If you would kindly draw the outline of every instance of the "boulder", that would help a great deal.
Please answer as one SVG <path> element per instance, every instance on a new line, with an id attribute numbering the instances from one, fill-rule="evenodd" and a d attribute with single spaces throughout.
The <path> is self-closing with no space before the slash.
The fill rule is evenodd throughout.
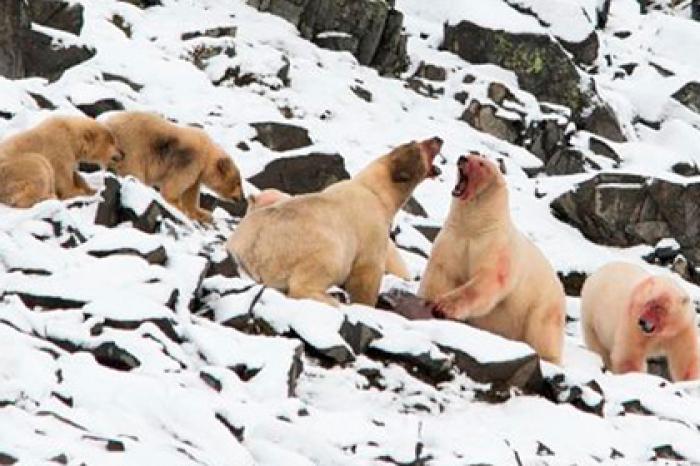
<path id="1" fill-rule="evenodd" d="M 33 22 L 46 26 L 79 35 L 83 25 L 83 17 L 84 7 L 79 3 L 72 3 L 62 0 L 30 0 L 29 5 L 30 16 Z"/>
<path id="2" fill-rule="evenodd" d="M 258 134 L 254 139 L 269 149 L 276 151 L 283 151 L 292 150 L 308 146 L 313 144 L 306 129 L 301 127 L 285 123 L 267 122 L 260 122 L 251 124 Z"/>
<path id="3" fill-rule="evenodd" d="M 23 36 L 27 34 L 30 29 L 30 22 L 29 11 L 27 3 L 22 0 L 6 0 L 0 4 L 0 75 L 10 79 L 16 79 L 26 77 L 25 62 L 25 58 L 21 45 Z"/>
<path id="4" fill-rule="evenodd" d="M 549 35 L 528 33 L 514 33 L 501 30 L 492 30 L 466 20 L 453 25 L 446 23 L 442 48 L 452 52 L 469 62 L 475 64 L 494 64 L 512 71 L 516 74 L 520 87 L 534 95 L 538 100 L 565 106 L 571 110 L 575 122 L 584 129 L 591 128 L 592 133 L 604 128 L 609 139 L 618 140 L 609 136 L 622 137 L 622 133 L 616 120 L 597 95 L 589 78 L 582 77 L 574 63 L 560 44 Z M 619 135 L 606 123 L 612 119 Z"/>
<path id="5" fill-rule="evenodd" d="M 586 172 L 585 171 L 585 158 L 582 152 L 578 150 L 570 148 L 565 148 L 558 151 L 548 159 L 545 165 L 545 173 L 550 176 L 557 175 L 566 175 Z"/>
<path id="6" fill-rule="evenodd" d="M 663 238 L 674 238 L 691 261 L 696 263 L 700 256 L 697 246 L 700 242 L 700 183 L 679 184 L 665 180 L 627 174 L 598 174 L 555 199 L 550 206 L 558 218 L 576 227 L 590 240 L 600 244 L 622 247 L 644 244 L 655 245 Z"/>
<path id="7" fill-rule="evenodd" d="M 111 98 L 104 98 L 88 104 L 82 104 L 76 105 L 80 110 L 87 115 L 93 118 L 95 118 L 101 114 L 110 111 L 117 111 L 124 110 L 124 105 L 120 102 L 115 99 Z"/>
<path id="8" fill-rule="evenodd" d="M 345 168 L 343 158 L 338 154 L 311 153 L 303 156 L 279 158 L 271 162 L 259 173 L 250 178 L 249 181 L 260 189 L 275 188 L 290 194 L 300 194 L 321 191 L 326 187 L 338 181 L 351 178 Z"/>
<path id="9" fill-rule="evenodd" d="M 335 50 L 343 50 L 352 53 L 362 65 L 371 66 L 384 75 L 397 75 L 406 69 L 408 62 L 406 51 L 406 36 L 402 33 L 403 15 L 393 8 L 393 3 L 385 0 L 359 0 L 351 2 L 343 0 L 247 0 L 247 4 L 259 10 L 280 16 L 293 24 L 299 29 L 301 36 L 316 43 L 317 45 Z"/>
<path id="10" fill-rule="evenodd" d="M 671 97 L 680 103 L 690 110 L 696 113 L 700 113 L 700 82 L 693 81 L 687 83 L 673 94 Z"/>
<path id="11" fill-rule="evenodd" d="M 691 18 L 697 21 L 700 21 L 700 0 L 692 0 L 691 3 Z"/>
<path id="12" fill-rule="evenodd" d="M 33 30 L 24 31 L 21 50 L 24 60 L 24 77 L 32 77 L 36 76 L 43 77 L 51 81 L 56 81 L 61 77 L 64 71 L 95 56 L 95 50 L 84 46 L 71 45 L 66 47 L 53 45 L 53 37 Z"/>

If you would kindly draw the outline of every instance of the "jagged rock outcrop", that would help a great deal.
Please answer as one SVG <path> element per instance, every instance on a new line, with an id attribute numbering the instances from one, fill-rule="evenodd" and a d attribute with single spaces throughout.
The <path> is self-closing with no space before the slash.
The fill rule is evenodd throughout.
<path id="1" fill-rule="evenodd" d="M 7 0 L 0 5 L 0 75 L 12 79 L 36 76 L 43 77 L 53 81 L 59 79 L 65 70 L 94 56 L 95 51 L 87 47 L 72 45 L 65 47 L 54 47 L 52 37 L 41 32 L 31 29 L 31 20 L 52 27 L 64 28 L 70 32 L 79 31 L 82 26 L 82 6 L 69 6 L 60 2 L 40 2 L 30 8 L 23 0 Z M 52 8 L 57 8 L 54 15 L 50 13 Z M 59 5 L 65 5 L 62 10 Z"/>
<path id="2" fill-rule="evenodd" d="M 664 180 L 628 174 L 599 174 L 554 200 L 551 207 L 558 218 L 576 227 L 590 240 L 600 244 L 623 247 L 641 244 L 656 245 L 662 238 L 674 238 L 680 246 L 680 250 L 691 264 L 700 264 L 700 183 L 679 184 Z"/>
<path id="3" fill-rule="evenodd" d="M 604 131 L 603 136 L 615 141 L 621 141 L 625 139 L 616 118 L 609 106 L 605 105 L 595 91 L 591 81 L 581 75 L 573 61 L 567 54 L 561 44 L 548 35 L 528 33 L 514 33 L 501 30 L 493 30 L 465 20 L 453 25 L 446 23 L 442 48 L 451 51 L 470 63 L 477 64 L 492 63 L 512 71 L 517 75 L 520 87 L 534 95 L 538 100 L 565 106 L 571 109 L 573 121 L 581 128 L 593 132 Z"/>
<path id="4" fill-rule="evenodd" d="M 325 48 L 347 51 L 353 54 L 361 64 L 374 67 L 383 75 L 396 75 L 407 68 L 408 60 L 406 49 L 406 36 L 402 34 L 403 14 L 395 9 L 392 2 L 384 0 L 359 0 L 355 1 L 335 0 L 248 0 L 248 4 L 261 11 L 272 13 L 289 21 L 298 28 L 302 36 Z"/>

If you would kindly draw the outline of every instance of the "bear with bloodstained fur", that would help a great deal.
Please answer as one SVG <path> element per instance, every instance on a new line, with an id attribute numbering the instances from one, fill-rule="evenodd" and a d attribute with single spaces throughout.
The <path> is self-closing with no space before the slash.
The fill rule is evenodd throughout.
<path id="1" fill-rule="evenodd" d="M 587 346 L 602 357 L 606 367 L 614 373 L 624 373 L 634 371 L 646 371 L 647 356 L 662 355 L 667 357 L 671 376 L 674 381 L 699 379 L 700 375 L 700 351 L 695 320 L 695 311 L 688 294 L 677 285 L 671 277 L 650 274 L 639 266 L 622 262 L 615 262 L 606 265 L 588 277 L 583 286 L 581 296 L 582 329 Z"/>
<path id="2" fill-rule="evenodd" d="M 510 217 L 506 181 L 496 165 L 477 154 L 459 158 L 458 165 L 458 182 L 453 191 L 450 211 L 443 227 L 436 238 L 419 290 L 419 296 L 433 302 L 434 316 L 464 321 L 478 328 L 527 343 L 544 359 L 556 363 L 561 361 L 564 334 L 565 312 L 565 298 L 562 286 L 549 263 L 537 247 L 515 227 Z"/>
<path id="3" fill-rule="evenodd" d="M 116 138 L 118 147 L 125 155 L 124 160 L 114 167 L 120 176 L 132 175 L 147 185 L 159 187 L 164 198 L 191 218 L 204 222 L 211 222 L 211 214 L 199 207 L 200 183 L 203 183 L 224 198 L 234 200 L 242 199 L 241 177 L 238 169 L 230 156 L 201 129 L 173 124 L 153 112 L 124 112 L 112 113 L 104 122 Z"/>
<path id="4" fill-rule="evenodd" d="M 12 180 L 26 189 L 27 197 L 20 195 L 13 202 L 17 205 L 30 205 L 34 202 L 44 199 L 47 190 L 52 191 L 54 196 L 64 199 L 82 195 L 91 195 L 95 193 L 77 171 L 78 161 L 93 162 L 103 166 L 122 160 L 122 154 L 117 150 L 114 139 L 108 129 L 92 118 L 77 116 L 55 116 L 47 119 L 31 129 L 21 132 L 8 138 L 0 143 L 0 159 L 4 161 L 5 168 L 11 167 L 12 172 L 29 178 Z M 46 175 L 46 165 L 37 161 L 37 154 L 46 159 L 53 171 L 53 177 Z M 40 167 L 40 174 L 33 174 L 36 167 Z M 40 189 L 36 187 L 38 183 L 45 183 Z M 0 184 L 4 184 L 8 181 L 0 179 Z"/>
<path id="5" fill-rule="evenodd" d="M 228 241 L 227 248 L 243 270 L 255 280 L 287 293 L 292 298 L 308 298 L 334 305 L 339 304 L 325 292 L 333 285 L 343 286 L 350 296 L 352 302 L 375 306 L 386 261 L 389 229 L 395 214 L 407 200 L 416 186 L 426 178 L 438 174 L 433 161 L 443 143 L 438 137 L 429 140 L 404 144 L 372 162 L 353 178 L 336 183 L 318 193 L 304 194 L 249 213 L 244 217 Z"/>
<path id="6" fill-rule="evenodd" d="M 17 208 L 28 208 L 39 202 L 49 199 L 56 199 L 54 172 L 52 166 L 43 155 L 35 153 L 28 153 L 20 157 L 0 157 L 0 203 Z"/>
<path id="7" fill-rule="evenodd" d="M 257 194 L 248 196 L 248 213 L 252 212 L 258 209 L 284 201 L 292 198 L 292 196 L 279 190 L 272 188 L 264 190 Z M 392 274 L 404 280 L 410 280 L 411 276 L 396 246 L 393 241 L 389 238 L 385 268 L 385 272 Z"/>

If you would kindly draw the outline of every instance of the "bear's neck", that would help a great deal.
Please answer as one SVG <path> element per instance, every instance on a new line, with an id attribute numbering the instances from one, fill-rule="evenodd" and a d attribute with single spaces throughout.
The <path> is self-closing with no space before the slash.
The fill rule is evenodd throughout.
<path id="1" fill-rule="evenodd" d="M 392 181 L 387 164 L 380 159 L 372 163 L 355 176 L 353 180 L 373 193 L 379 200 L 383 206 L 386 213 L 387 220 L 391 222 L 398 211 L 406 202 L 418 183 L 397 183 Z"/>
<path id="2" fill-rule="evenodd" d="M 451 207 L 445 223 L 445 228 L 453 228 L 462 235 L 476 237 L 492 233 L 497 230 L 510 229 L 511 221 L 509 211 L 509 204 L 506 186 L 497 185 L 478 195 L 472 200 L 468 202 L 455 198 L 452 199 Z"/>

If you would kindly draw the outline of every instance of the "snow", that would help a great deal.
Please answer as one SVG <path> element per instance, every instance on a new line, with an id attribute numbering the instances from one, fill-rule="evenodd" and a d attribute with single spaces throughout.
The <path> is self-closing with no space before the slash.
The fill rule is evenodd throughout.
<path id="1" fill-rule="evenodd" d="M 215 228 L 201 228 L 171 208 L 176 220 L 154 235 L 142 233 L 128 223 L 112 229 L 93 224 L 99 195 L 81 199 L 83 207 L 50 200 L 25 211 L 0 207 L 0 452 L 20 459 L 19 464 L 43 464 L 62 454 L 69 464 L 347 465 L 409 463 L 421 455 L 426 464 L 587 464 L 612 462 L 613 450 L 623 454 L 622 465 L 649 462 L 658 446 L 668 445 L 692 462 L 699 462 L 700 384 L 672 383 L 648 374 L 613 375 L 601 371 L 601 359 L 583 347 L 579 325 L 579 298 L 567 298 L 568 325 L 563 368 L 542 363 L 544 377 L 562 376 L 566 385 L 583 388 L 582 399 L 589 405 L 604 401 L 602 416 L 514 389 L 502 403 L 482 402 L 482 392 L 491 388 L 455 371 L 451 380 L 430 384 L 406 367 L 375 355 L 422 358 L 449 365 L 454 350 L 464 352 L 485 364 L 530 356 L 531 348 L 451 321 L 409 321 L 396 314 L 356 305 L 329 306 L 311 301 L 294 301 L 243 278 L 206 277 L 205 249 L 216 260 L 224 258 L 223 241 L 236 225 L 226 212 L 217 210 Z M 113 97 L 130 110 L 151 110 L 183 124 L 200 124 L 229 153 L 246 176 L 254 175 L 275 158 L 318 152 L 341 153 L 351 174 L 401 142 L 439 135 L 444 140 L 442 176 L 419 186 L 413 195 L 427 212 L 427 219 L 402 212 L 395 218 L 396 242 L 414 277 L 422 274 L 431 245 L 416 226 L 440 226 L 448 213 L 457 157 L 474 149 L 505 162 L 514 223 L 542 249 L 557 271 L 589 273 L 608 261 L 625 259 L 658 273 L 661 269 L 641 261 L 651 246 L 622 249 L 594 245 L 573 228 L 553 218 L 549 205 L 553 199 L 594 174 L 528 178 L 522 169 L 540 167 L 542 162 L 524 149 L 478 132 L 458 119 L 464 108 L 452 96 L 461 91 L 488 105 L 488 84 L 501 82 L 523 103 L 508 108 L 526 114 L 526 121 L 568 117 L 565 108 L 545 114 L 533 96 L 519 89 L 514 73 L 492 65 L 472 65 L 439 48 L 444 26 L 464 20 L 515 33 L 547 34 L 576 42 L 590 34 L 600 0 L 518 0 L 548 25 L 502 1 L 397 0 L 397 8 L 404 13 L 412 75 L 422 61 L 446 68 L 447 80 L 432 84 L 444 89 L 444 96 L 430 99 L 406 89 L 402 80 L 381 77 L 348 54 L 323 50 L 304 40 L 290 23 L 247 6 L 243 0 L 164 0 L 164 5 L 143 10 L 116 0 L 82 0 L 86 21 L 80 37 L 35 25 L 61 42 L 94 46 L 97 55 L 51 82 L 38 78 L 12 81 L 0 77 L 0 138 L 9 136 L 54 114 L 79 114 L 75 106 Z M 700 117 L 669 98 L 688 81 L 698 79 L 698 27 L 682 12 L 666 11 L 640 16 L 637 0 L 614 0 L 607 28 L 598 32 L 601 48 L 593 77 L 600 93 L 622 119 L 628 143 L 607 142 L 622 158 L 619 168 L 603 159 L 605 172 L 649 175 L 681 183 L 696 182 L 669 171 L 677 162 L 698 163 Z M 314 145 L 280 155 L 253 141 L 252 122 L 282 121 L 307 128 Z M 122 203 L 141 215 L 152 202 L 166 203 L 157 192 L 130 178 L 120 180 Z M 344 323 L 363 325 L 380 333 L 365 354 L 355 351 L 340 333 Z M 140 362 L 129 370 L 113 368 L 95 357 L 96 348 L 111 343 Z M 195 47 L 234 46 L 236 56 L 216 55 L 202 71 L 187 60 Z M 124 254 L 98 258 L 88 252 L 125 249 L 147 254 L 162 245 L 168 258 L 164 267 Z M 75 300 L 70 309 L 30 310 L 17 294 Z M 212 84 L 233 67 L 256 75 L 259 82 L 244 86 Z M 234 37 L 182 39 L 183 33 L 234 25 Z M 246 319 L 268 322 L 276 336 L 228 327 Z M 381 287 L 416 291 L 419 281 L 386 276 Z M 331 365 L 311 350 L 346 350 L 351 360 Z M 62 248 L 69 232 L 55 233 L 54 222 L 81 232 L 85 243 Z M 28 92 L 41 94 L 58 106 L 55 111 L 40 110 Z M 117 13 L 132 27 L 131 40 L 109 21 Z M 624 403 L 637 399 L 650 415 L 625 413 Z M 120 75 L 144 87 L 138 92 L 122 82 L 106 80 L 106 73 Z M 572 134 L 572 143 L 588 154 L 588 133 Z M 285 86 L 276 74 L 289 58 L 289 86 Z M 621 64 L 639 64 L 628 77 L 615 77 Z M 367 103 L 350 90 L 358 84 L 373 94 Z M 87 177 L 98 190 L 105 184 L 103 173 Z M 700 299 L 700 289 L 684 282 L 693 299 Z M 657 130 L 637 122 L 638 118 L 659 124 Z M 613 35 L 621 30 L 632 33 L 626 40 Z M 251 147 L 246 153 L 236 147 L 242 141 Z M 675 73 L 664 78 L 655 66 Z M 601 387 L 602 395 L 589 386 L 593 380 Z M 656 247 L 674 246 L 670 238 Z M 553 455 L 538 453 L 543 444 Z M 246 182 L 246 195 L 257 190 Z"/>

